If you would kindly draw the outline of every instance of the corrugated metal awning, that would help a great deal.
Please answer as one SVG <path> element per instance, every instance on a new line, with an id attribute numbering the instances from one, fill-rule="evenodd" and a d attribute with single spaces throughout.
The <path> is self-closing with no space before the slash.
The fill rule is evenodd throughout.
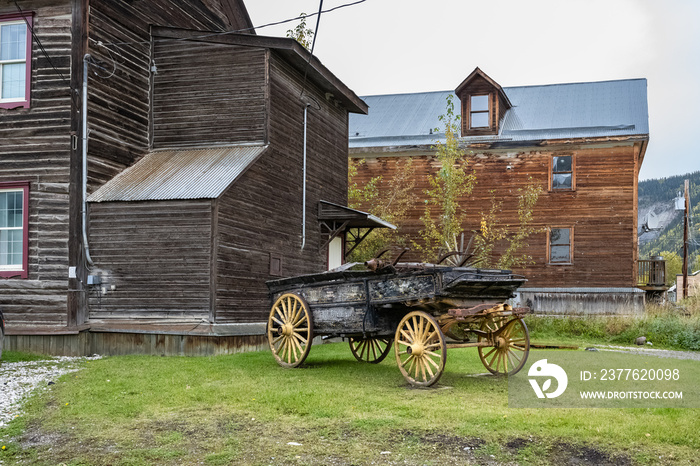
<path id="1" fill-rule="evenodd" d="M 318 220 L 322 222 L 341 222 L 345 223 L 345 227 L 352 228 L 387 228 L 395 230 L 396 226 L 371 214 L 347 207 L 326 201 L 320 200 L 319 207 Z"/>
<path id="2" fill-rule="evenodd" d="M 264 145 L 240 145 L 235 146 L 203 148 L 180 150 L 162 150 L 149 153 L 135 164 L 118 175 L 101 187 L 88 198 L 89 202 L 162 200 L 183 199 L 199 199 L 216 198 L 242 174 L 268 147 Z"/>

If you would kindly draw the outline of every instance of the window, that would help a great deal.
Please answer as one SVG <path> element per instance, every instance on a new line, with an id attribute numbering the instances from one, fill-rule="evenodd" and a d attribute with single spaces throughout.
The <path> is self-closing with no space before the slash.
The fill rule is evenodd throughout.
<path id="1" fill-rule="evenodd" d="M 549 231 L 549 236 L 548 240 L 549 248 L 548 255 L 550 264 L 572 264 L 572 228 L 551 228 Z"/>
<path id="2" fill-rule="evenodd" d="M 490 114 L 489 109 L 489 95 L 472 95 L 470 98 L 470 129 L 479 128 L 489 128 L 490 126 L 489 118 Z"/>
<path id="3" fill-rule="evenodd" d="M 28 252 L 28 212 L 27 205 L 29 186 L 27 182 L 18 184 L 0 184 L 0 276 L 5 278 L 14 277 L 27 278 Z"/>
<path id="4" fill-rule="evenodd" d="M 0 17 L 0 108 L 6 108 L 29 107 L 29 93 L 31 78 L 31 37 L 27 25 L 31 25 L 32 15 L 5 15 Z"/>
<path id="5" fill-rule="evenodd" d="M 569 155 L 570 156 L 556 156 L 552 157 L 551 174 L 551 190 L 570 190 L 574 189 L 573 164 L 573 156 Z"/>

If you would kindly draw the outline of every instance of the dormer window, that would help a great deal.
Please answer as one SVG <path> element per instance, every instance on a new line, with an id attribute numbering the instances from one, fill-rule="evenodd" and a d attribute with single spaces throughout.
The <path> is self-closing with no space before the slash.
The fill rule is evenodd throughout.
<path id="1" fill-rule="evenodd" d="M 470 129 L 486 128 L 490 128 L 490 122 L 489 95 L 472 95 L 470 98 L 470 108 L 469 119 Z"/>
<path id="2" fill-rule="evenodd" d="M 455 94 L 461 101 L 461 137 L 499 135 L 499 126 L 502 122 L 506 113 L 512 106 L 501 86 L 489 77 L 477 67 L 455 90 Z"/>

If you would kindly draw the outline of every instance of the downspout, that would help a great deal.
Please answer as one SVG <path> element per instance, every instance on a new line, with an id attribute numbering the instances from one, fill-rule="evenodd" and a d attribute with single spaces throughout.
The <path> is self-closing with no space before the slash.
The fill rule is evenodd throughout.
<path id="1" fill-rule="evenodd" d="M 302 240 L 301 249 L 304 250 L 306 239 L 306 207 L 307 185 L 307 116 L 310 105 L 308 102 L 304 109 L 304 118 L 303 141 L 303 186 L 302 209 Z"/>
<path id="2" fill-rule="evenodd" d="M 82 213 L 82 233 L 85 256 L 87 262 L 90 267 L 94 265 L 90 255 L 87 233 L 87 161 L 88 139 L 87 119 L 88 81 L 88 59 L 91 58 L 90 54 L 85 54 L 83 58 L 83 73 L 82 96 Z"/>

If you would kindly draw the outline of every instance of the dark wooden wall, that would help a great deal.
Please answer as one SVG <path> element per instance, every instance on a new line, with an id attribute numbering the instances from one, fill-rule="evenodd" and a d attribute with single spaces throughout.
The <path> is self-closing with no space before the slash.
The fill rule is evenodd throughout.
<path id="1" fill-rule="evenodd" d="M 211 200 L 187 200 L 183 201 L 112 202 L 91 204 L 90 242 L 93 259 L 96 265 L 95 273 L 101 276 L 106 293 L 95 291 L 90 294 L 90 318 L 103 320 L 116 319 L 150 319 L 178 321 L 208 320 L 210 312 L 210 275 L 212 204 Z"/>
<path id="2" fill-rule="evenodd" d="M 615 147 L 597 148 L 578 147 L 561 151 L 543 150 L 475 153 L 470 164 L 477 172 L 477 184 L 471 196 L 460 203 L 467 211 L 466 231 L 478 230 L 481 212 L 487 212 L 490 206 L 490 191 L 494 190 L 496 198 L 502 201 L 502 209 L 498 216 L 506 223 L 515 223 L 517 216 L 517 189 L 524 187 L 530 177 L 544 188 L 534 212 L 535 224 L 541 227 L 568 227 L 574 230 L 573 265 L 550 265 L 546 263 L 546 236 L 544 232 L 530 238 L 527 253 L 532 256 L 535 264 L 519 271 L 529 279 L 527 286 L 553 287 L 631 287 L 636 285 L 636 209 L 637 149 L 629 142 Z M 411 210 L 403 231 L 413 238 L 418 238 L 424 206 L 424 191 L 428 186 L 426 177 L 440 168 L 434 156 L 421 156 L 414 159 L 417 180 L 415 191 L 419 198 L 415 208 Z M 547 192 L 549 161 L 552 155 L 571 155 L 575 156 L 576 190 Z M 382 175 L 385 183 L 390 180 L 395 167 L 395 157 L 366 158 L 366 164 L 359 166 L 358 181 L 365 182 L 376 175 Z"/>
<path id="3" fill-rule="evenodd" d="M 347 110 L 327 102 L 324 93 L 318 91 L 310 80 L 304 90 L 315 99 L 307 114 L 307 201 L 306 242 L 303 252 L 301 247 L 302 213 L 303 122 L 305 105 L 300 98 L 304 74 L 290 66 L 273 51 L 270 55 L 269 141 L 270 146 L 260 159 L 219 199 L 218 248 L 216 271 L 216 322 L 262 321 L 267 319 L 270 307 L 265 281 L 276 277 L 270 276 L 270 253 L 282 256 L 282 274 L 287 276 L 324 271 L 326 266 L 326 250 L 321 248 L 323 243 L 317 218 L 318 201 L 322 199 L 345 205 L 347 198 Z"/>
<path id="4" fill-rule="evenodd" d="M 89 125 L 92 131 L 89 146 L 90 160 L 89 175 L 91 192 L 140 158 L 149 148 L 151 135 L 149 125 L 151 59 L 150 25 L 168 26 L 210 31 L 223 31 L 236 28 L 226 16 L 220 2 L 214 0 L 200 1 L 166 0 L 133 1 L 121 0 L 91 0 L 89 20 L 90 39 L 88 51 L 100 67 L 91 65 L 89 83 Z"/>
<path id="5" fill-rule="evenodd" d="M 153 148 L 176 147 L 206 144 L 233 144 L 247 142 L 261 142 L 266 140 L 266 72 L 265 49 L 198 42 L 166 40 L 162 42 L 156 37 L 154 56 L 158 71 L 154 78 L 153 111 L 154 133 Z"/>
<path id="6" fill-rule="evenodd" d="M 70 130 L 71 102 L 70 94 L 71 10 L 69 3 L 65 1 L 19 1 L 22 10 L 34 12 L 34 32 L 41 41 L 51 61 L 39 49 L 37 42 L 33 40 L 32 64 L 31 107 L 27 109 L 0 109 L 0 182 L 29 181 L 29 278 L 0 280 L 0 305 L 10 328 L 20 326 L 65 325 L 67 320 L 66 307 L 68 284 L 68 257 L 69 175 L 71 141 Z M 0 14 L 18 12 L 13 1 L 0 0 Z"/>

